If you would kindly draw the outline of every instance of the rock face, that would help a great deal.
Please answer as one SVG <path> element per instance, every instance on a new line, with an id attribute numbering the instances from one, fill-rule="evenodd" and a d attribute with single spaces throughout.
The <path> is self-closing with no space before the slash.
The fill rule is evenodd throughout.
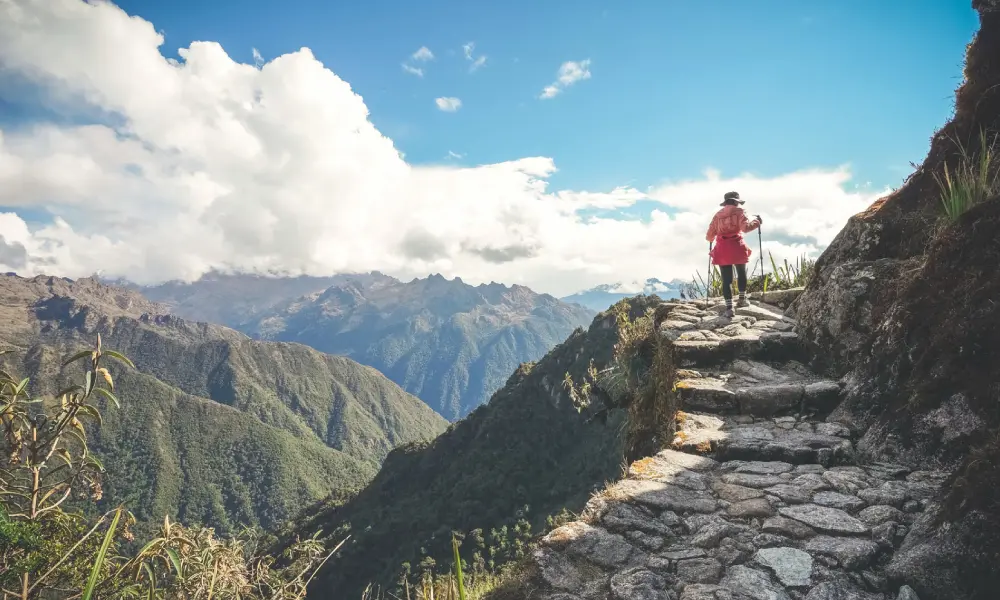
<path id="1" fill-rule="evenodd" d="M 937 519 L 911 530 L 887 572 L 893 585 L 906 581 L 920 597 L 953 599 L 990 598 L 1000 586 L 1000 576 L 995 568 L 1000 554 L 1000 413 L 996 410 L 1000 376 L 1000 302 L 1000 277 L 984 277 L 1000 260 L 995 232 L 1000 225 L 1000 196 L 984 201 L 952 222 L 942 219 L 940 177 L 946 164 L 954 174 L 963 149 L 978 161 L 980 131 L 986 132 L 988 144 L 1000 127 L 1000 3 L 995 0 L 975 0 L 972 4 L 980 13 L 980 29 L 968 50 L 964 81 L 957 92 L 955 117 L 933 137 L 926 159 L 901 188 L 852 218 L 817 262 L 815 277 L 788 311 L 799 321 L 795 331 L 814 358 L 812 366 L 829 377 L 844 379 L 844 399 L 832 417 L 862 434 L 855 447 L 862 461 L 885 460 L 911 466 L 939 465 L 954 473 L 946 496 L 905 497 L 904 489 L 880 485 L 838 492 L 855 496 L 870 506 L 862 520 L 875 528 L 898 519 L 897 511 L 928 501 Z"/>
<path id="2" fill-rule="evenodd" d="M 754 404 L 729 406 L 721 415 L 682 411 L 673 447 L 632 463 L 623 479 L 592 498 L 583 512 L 585 519 L 564 525 L 545 536 L 532 558 L 537 576 L 530 582 L 540 598 L 552 600 L 666 599 L 693 600 L 893 600 L 910 578 L 885 569 L 894 563 L 909 525 L 929 520 L 920 501 L 902 508 L 914 498 L 933 497 L 946 474 L 915 470 L 896 464 L 858 462 L 849 427 L 825 427 L 823 406 L 800 401 L 791 409 L 780 386 L 817 379 L 801 362 L 772 360 L 774 353 L 785 358 L 786 348 L 766 349 L 750 344 L 734 350 L 715 350 L 691 359 L 686 381 L 714 379 L 722 390 L 735 384 L 758 399 Z M 747 339 L 772 331 L 768 323 L 795 323 L 764 306 L 754 306 L 752 319 L 719 320 L 716 307 L 676 302 L 660 305 L 664 317 L 659 335 L 683 344 L 679 332 Z M 927 557 L 919 552 L 901 559 L 919 563 Z M 731 322 L 749 323 L 736 332 Z M 730 353 L 723 358 L 710 352 Z"/>

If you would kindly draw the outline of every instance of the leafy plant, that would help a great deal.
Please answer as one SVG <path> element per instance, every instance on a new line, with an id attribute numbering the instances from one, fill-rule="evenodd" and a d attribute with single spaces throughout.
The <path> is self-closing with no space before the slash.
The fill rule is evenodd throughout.
<path id="1" fill-rule="evenodd" d="M 747 293 L 788 289 L 806 285 L 814 269 L 815 260 L 802 255 L 792 262 L 786 259 L 780 264 L 775 260 L 772 252 L 767 252 L 771 266 L 772 271 L 748 277 L 747 288 Z M 707 284 L 700 272 L 696 272 L 689 287 L 689 292 L 691 298 L 710 298 L 722 296 L 722 279 L 720 269 L 714 265 Z M 738 294 L 737 283 L 734 276 L 732 287 L 734 296 Z"/>
<path id="2" fill-rule="evenodd" d="M 940 189 L 940 201 L 946 218 L 952 223 L 973 206 L 990 198 L 1000 192 L 1000 170 L 995 152 L 996 146 L 996 136 L 988 142 L 986 132 L 981 129 L 979 136 L 979 153 L 973 157 L 964 144 L 956 144 L 959 148 L 960 154 L 959 165 L 952 170 L 945 163 L 941 174 L 935 173 L 934 177 Z"/>
<path id="3" fill-rule="evenodd" d="M 95 348 L 74 354 L 62 366 L 84 361 L 83 382 L 65 387 L 53 398 L 31 398 L 27 392 L 29 382 L 0 371 L 0 426 L 3 432 L 3 451 L 8 460 L 0 469 L 0 593 L 4 598 L 33 599 L 163 599 L 260 598 L 287 600 L 303 598 L 313 575 L 344 543 L 328 551 L 318 537 L 292 542 L 279 558 L 267 555 L 262 538 L 251 529 L 236 538 L 218 539 L 211 528 L 178 526 L 165 519 L 160 537 L 145 544 L 133 557 L 121 555 L 122 546 L 134 539 L 130 528 L 136 520 L 121 506 L 89 523 L 81 510 L 71 508 L 72 501 L 100 500 L 103 465 L 89 452 L 86 423 L 101 424 L 101 402 L 118 407 L 112 376 L 102 362 L 107 357 L 131 367 L 130 360 L 115 351 L 103 349 L 99 335 Z"/>

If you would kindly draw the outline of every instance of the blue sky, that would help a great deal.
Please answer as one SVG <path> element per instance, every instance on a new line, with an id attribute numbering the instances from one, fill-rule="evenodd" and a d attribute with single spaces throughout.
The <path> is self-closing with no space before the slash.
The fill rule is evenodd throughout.
<path id="1" fill-rule="evenodd" d="M 704 232 L 722 194 L 735 188 L 765 220 L 766 252 L 780 259 L 819 255 L 848 219 L 902 181 L 925 156 L 931 135 L 949 119 L 966 49 L 979 23 L 966 0 L 716 1 L 385 2 L 138 1 L 12 0 L 0 4 L 0 270 L 79 276 L 98 271 L 143 282 L 196 278 L 210 269 L 313 275 L 376 270 L 408 279 L 438 273 L 467 281 L 517 283 L 560 296 L 606 282 L 687 278 L 704 265 Z M 541 97 L 560 78 L 559 93 Z"/>
<path id="2" fill-rule="evenodd" d="M 305 46 L 364 97 L 374 123 L 414 163 L 440 162 L 450 151 L 464 155 L 463 164 L 489 163 L 535 155 L 553 157 L 560 171 L 551 178 L 553 186 L 577 189 L 607 189 L 627 184 L 643 188 L 666 180 L 692 177 L 711 166 L 730 176 L 747 171 L 768 177 L 805 167 L 851 164 L 857 180 L 881 187 L 897 185 L 925 155 L 930 135 L 949 117 L 965 51 L 979 22 L 968 0 L 735 1 L 689 2 L 652 0 L 622 3 L 587 0 L 538 2 L 398 1 L 192 1 L 154 2 L 131 0 L 118 3 L 128 12 L 151 20 L 166 38 L 163 50 L 169 55 L 194 40 L 218 40 L 235 60 L 251 61 L 254 46 L 266 60 Z M 590 59 L 591 76 L 550 101 L 537 98 L 564 61 Z M 436 58 L 423 64 L 424 78 L 404 73 L 400 64 L 425 45 Z M 471 75 L 461 47 L 471 41 L 488 62 Z M 453 115 L 436 110 L 434 97 L 460 97 L 463 107 Z"/>

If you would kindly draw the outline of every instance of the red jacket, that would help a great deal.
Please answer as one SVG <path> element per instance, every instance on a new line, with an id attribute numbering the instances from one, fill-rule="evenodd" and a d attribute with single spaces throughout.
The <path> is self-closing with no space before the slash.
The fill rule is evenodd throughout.
<path id="1" fill-rule="evenodd" d="M 760 222 L 756 219 L 750 221 L 744 209 L 735 205 L 726 205 L 719 210 L 714 216 L 708 229 L 706 236 L 706 240 L 710 242 L 715 242 L 717 236 L 722 236 L 729 237 L 744 233 L 750 232 L 760 226 Z"/>

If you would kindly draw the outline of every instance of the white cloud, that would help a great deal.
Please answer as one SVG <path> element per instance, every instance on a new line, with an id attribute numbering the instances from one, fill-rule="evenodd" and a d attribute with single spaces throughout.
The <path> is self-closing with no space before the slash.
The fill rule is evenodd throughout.
<path id="1" fill-rule="evenodd" d="M 562 64 L 559 69 L 556 80 L 551 84 L 545 87 L 540 95 L 540 99 L 549 99 L 554 97 L 570 86 L 579 81 L 591 78 L 591 74 L 589 67 L 591 62 L 589 58 L 581 61 L 567 61 Z"/>
<path id="2" fill-rule="evenodd" d="M 445 112 L 455 112 L 463 105 L 460 99 L 456 97 L 440 97 L 435 99 L 435 103 L 439 109 Z"/>
<path id="3" fill-rule="evenodd" d="M 460 159 L 464 158 L 464 155 L 453 151 L 449 150 L 447 156 L 446 154 L 446 158 L 451 159 Z"/>
<path id="4" fill-rule="evenodd" d="M 735 189 L 747 200 L 746 209 L 764 214 L 765 247 L 779 258 L 818 252 L 850 215 L 864 208 L 878 195 L 872 190 L 854 188 L 847 168 L 804 171 L 768 179 L 744 175 L 726 178 L 712 171 L 696 179 L 658 185 L 644 192 L 627 186 L 606 192 L 547 189 L 556 164 L 548 157 L 532 157 L 472 167 L 410 165 L 369 120 L 367 106 L 351 87 L 304 49 L 271 59 L 260 67 L 234 62 L 218 44 L 200 41 L 180 50 L 180 61 L 167 60 L 159 51 L 164 39 L 150 22 L 128 16 L 113 5 L 70 0 L 0 2 L 0 86 L 5 72 L 38 84 L 46 103 L 68 113 L 55 120 L 0 130 L 0 204 L 16 212 L 0 214 L 0 233 L 8 246 L 0 255 L 0 270 L 80 276 L 98 271 L 143 282 L 195 278 L 212 268 L 313 275 L 376 269 L 405 278 L 436 272 L 475 283 L 493 280 L 522 284 L 559 295 L 607 282 L 686 277 L 705 265 L 704 231 L 724 192 Z M 615 212 L 635 209 L 639 200 L 659 207 L 645 218 L 623 218 Z M 27 212 L 53 215 L 49 222 L 27 224 Z"/>
<path id="5" fill-rule="evenodd" d="M 424 73 L 423 69 L 415 67 L 405 63 L 401 64 L 403 70 L 408 73 L 415 75 L 419 77 L 423 77 Z"/>
<path id="6" fill-rule="evenodd" d="M 469 42 L 463 45 L 463 53 L 466 59 L 471 62 L 470 69 L 470 73 L 474 72 L 486 64 L 487 60 L 487 55 L 481 55 L 477 57 L 474 56 L 475 44 L 474 42 Z"/>
<path id="7" fill-rule="evenodd" d="M 259 67 L 263 65 L 265 61 L 263 59 L 260 53 L 257 48 L 252 48 L 252 54 L 254 61 L 255 66 Z"/>
<path id="8" fill-rule="evenodd" d="M 429 48 L 423 46 L 411 55 L 411 58 L 416 61 L 428 61 L 433 59 L 434 55 Z"/>

